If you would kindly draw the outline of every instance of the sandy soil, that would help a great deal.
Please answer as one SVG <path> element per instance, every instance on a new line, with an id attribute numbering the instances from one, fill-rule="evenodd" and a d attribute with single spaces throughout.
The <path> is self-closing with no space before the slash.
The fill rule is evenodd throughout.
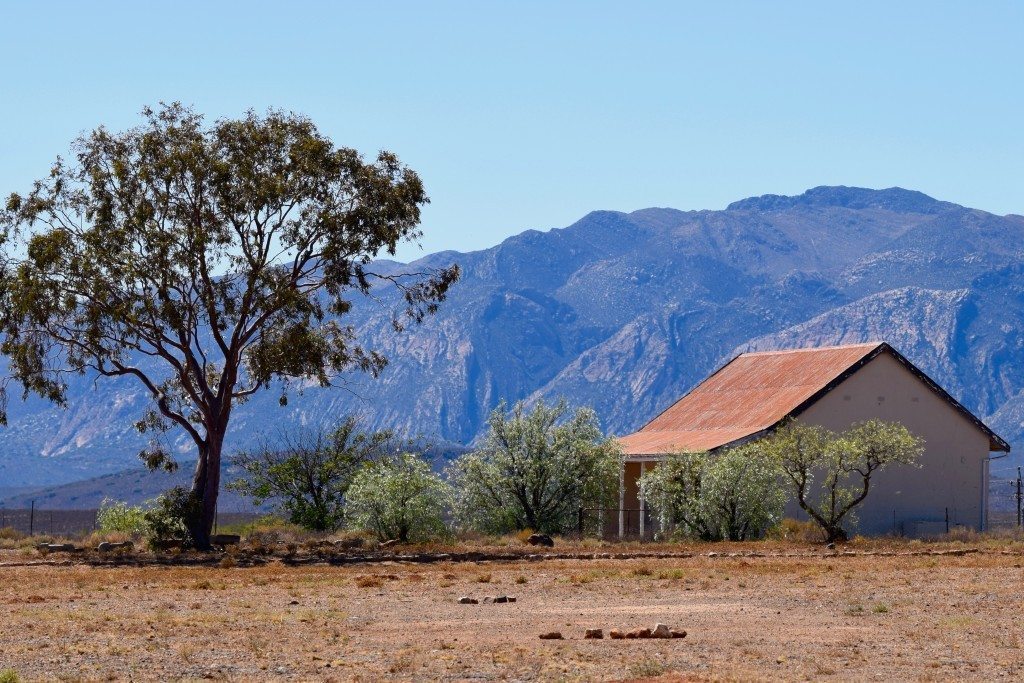
<path id="1" fill-rule="evenodd" d="M 619 680 L 661 676 L 663 680 L 764 679 L 990 680 L 1024 678 L 1021 632 L 1024 621 L 1024 556 L 989 551 L 957 557 L 700 557 L 666 560 L 565 560 L 417 565 L 393 562 L 361 567 L 288 567 L 275 563 L 258 568 L 174 568 L 0 567 L 0 669 L 13 668 L 24 680 L 89 679 L 493 680 Z M 584 629 L 653 626 L 656 621 L 689 631 L 683 640 L 583 640 Z M 455 603 L 460 596 L 513 595 L 516 603 L 465 605 Z M 564 641 L 539 640 L 539 633 L 560 630 Z"/>

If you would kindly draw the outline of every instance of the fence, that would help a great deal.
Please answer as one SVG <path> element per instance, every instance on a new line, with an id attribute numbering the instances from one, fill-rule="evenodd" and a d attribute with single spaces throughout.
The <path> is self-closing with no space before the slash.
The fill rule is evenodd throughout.
<path id="1" fill-rule="evenodd" d="M 77 537 L 86 535 L 96 530 L 96 509 L 68 510 L 48 510 L 30 507 L 25 509 L 10 509 L 0 508 L 0 529 L 8 527 L 24 534 L 45 535 L 60 537 Z M 258 513 L 240 512 L 219 512 L 215 523 L 219 526 L 249 523 L 259 517 Z"/>
<path id="2" fill-rule="evenodd" d="M 620 516 L 622 523 L 622 537 L 630 539 L 652 539 L 659 529 L 657 521 L 651 514 L 649 509 L 588 508 L 580 510 L 577 532 L 580 536 L 602 537 L 609 540 L 619 538 L 620 534 Z"/>
<path id="3" fill-rule="evenodd" d="M 45 510 L 36 508 L 18 509 L 0 509 L 0 528 L 8 527 L 25 534 L 44 534 L 54 536 L 74 536 L 83 535 L 95 530 L 96 520 L 96 510 Z"/>

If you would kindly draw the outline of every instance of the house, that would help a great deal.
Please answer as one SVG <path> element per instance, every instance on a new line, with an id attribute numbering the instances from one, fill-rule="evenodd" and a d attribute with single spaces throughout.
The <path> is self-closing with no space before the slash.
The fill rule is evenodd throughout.
<path id="1" fill-rule="evenodd" d="M 764 436 L 789 418 L 841 432 L 856 422 L 872 419 L 900 422 L 926 443 L 919 467 L 895 466 L 873 476 L 871 493 L 856 510 L 859 523 L 855 532 L 870 535 L 891 533 L 917 535 L 945 531 L 947 526 L 960 525 L 980 530 L 986 528 L 989 462 L 992 452 L 1009 453 L 1010 446 L 913 364 L 885 342 L 741 354 L 733 359 L 635 433 L 619 438 L 626 457 L 620 477 L 618 535 L 650 535 L 653 522 L 638 489 L 638 479 L 643 469 L 653 467 L 669 453 L 684 451 L 715 451 Z M 794 500 L 786 509 L 786 516 L 806 519 Z"/>

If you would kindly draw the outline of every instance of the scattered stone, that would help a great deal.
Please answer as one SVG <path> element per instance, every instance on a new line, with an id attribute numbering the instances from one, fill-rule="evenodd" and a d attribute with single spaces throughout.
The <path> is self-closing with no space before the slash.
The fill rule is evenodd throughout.
<path id="1" fill-rule="evenodd" d="M 651 633 L 651 638 L 672 638 L 671 629 L 667 625 L 659 622 Z"/>
<path id="2" fill-rule="evenodd" d="M 477 604 L 480 602 L 476 599 L 468 596 L 463 596 L 458 599 L 458 604 Z"/>
<path id="3" fill-rule="evenodd" d="M 396 539 L 390 539 L 392 540 L 385 541 L 379 544 L 380 549 L 385 549 L 390 548 L 398 544 L 400 542 Z"/>
<path id="4" fill-rule="evenodd" d="M 134 549 L 134 545 L 132 541 L 125 541 L 123 542 L 102 542 L 97 545 L 96 550 L 100 552 L 107 552 L 124 549 L 129 551 Z"/>
<path id="5" fill-rule="evenodd" d="M 626 636 L 624 632 L 618 629 L 613 629 L 609 631 L 609 637 L 612 639 L 624 639 Z"/>
<path id="6" fill-rule="evenodd" d="M 288 604 L 293 605 L 299 605 L 299 601 L 297 600 L 293 600 Z"/>
<path id="7" fill-rule="evenodd" d="M 604 637 L 602 629 L 598 628 L 591 629 L 586 629 L 584 639 L 603 639 Z"/>
<path id="8" fill-rule="evenodd" d="M 836 546 L 834 542 L 828 542 L 830 543 L 826 544 L 825 548 L 829 550 L 834 550 Z"/>
<path id="9" fill-rule="evenodd" d="M 630 639 L 647 639 L 652 637 L 652 633 L 651 629 L 647 628 L 638 628 L 630 631 L 625 634 L 625 638 Z"/>
<path id="10" fill-rule="evenodd" d="M 671 638 L 685 638 L 687 635 L 687 631 L 683 630 L 671 629 Z"/>
<path id="11" fill-rule="evenodd" d="M 707 554 L 707 557 L 711 558 L 718 557 L 718 553 L 713 551 Z"/>
<path id="12" fill-rule="evenodd" d="M 509 596 L 500 595 L 502 596 L 496 596 L 493 598 L 493 602 L 496 603 L 507 603 L 510 601 L 508 597 Z"/>
<path id="13" fill-rule="evenodd" d="M 539 639 L 550 640 L 562 640 L 563 638 L 562 634 L 558 631 L 550 631 L 552 632 L 543 633 L 539 635 Z"/>
<path id="14" fill-rule="evenodd" d="M 347 549 L 362 548 L 364 541 L 363 537 L 356 537 L 346 538 L 334 541 L 333 546 L 340 549 Z"/>
<path id="15" fill-rule="evenodd" d="M 42 543 L 37 546 L 37 550 L 44 552 L 74 552 L 78 549 L 72 544 Z"/>
<path id="16" fill-rule="evenodd" d="M 239 535 L 231 534 L 215 534 L 210 537 L 211 545 L 223 547 L 230 545 L 238 545 L 241 539 Z"/>
<path id="17" fill-rule="evenodd" d="M 554 540 L 547 534 L 533 534 L 527 538 L 527 543 L 534 546 L 554 547 Z"/>

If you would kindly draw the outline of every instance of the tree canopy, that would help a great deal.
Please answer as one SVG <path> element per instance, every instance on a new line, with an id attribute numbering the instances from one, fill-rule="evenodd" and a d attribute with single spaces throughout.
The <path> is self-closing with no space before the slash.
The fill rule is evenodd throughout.
<path id="1" fill-rule="evenodd" d="M 785 493 L 781 483 L 781 471 L 776 461 L 762 452 L 755 444 L 746 444 L 714 454 L 704 452 L 672 454 L 642 475 L 640 485 L 646 501 L 660 517 L 663 528 L 674 528 L 683 535 L 706 540 L 727 540 L 740 541 L 756 537 L 781 518 L 785 503 Z"/>
<path id="2" fill-rule="evenodd" d="M 259 506 L 270 499 L 295 524 L 315 531 L 331 531 L 340 527 L 344 520 L 345 497 L 350 485 L 361 468 L 394 453 L 398 445 L 390 431 L 365 432 L 359 429 L 358 421 L 350 416 L 333 430 L 285 430 L 275 442 L 266 442 L 257 448 L 236 454 L 231 461 L 244 472 L 238 479 L 228 484 L 229 488 L 249 497 Z"/>
<path id="3" fill-rule="evenodd" d="M 361 469 L 352 483 L 346 502 L 346 514 L 352 527 L 374 531 L 380 541 L 395 540 L 403 542 L 432 540 L 445 535 L 447 531 L 444 521 L 450 498 L 450 487 L 439 475 L 433 472 L 429 462 L 414 453 L 401 453 L 395 457 L 383 459 Z"/>
<path id="4" fill-rule="evenodd" d="M 0 215 L 0 350 L 10 358 L 10 376 L 28 391 L 64 405 L 69 375 L 89 373 L 104 377 L 133 377 L 145 387 L 154 403 L 137 425 L 143 430 L 179 427 L 195 442 L 198 458 L 191 494 L 202 504 L 189 529 L 200 546 L 208 542 L 220 479 L 221 450 L 232 411 L 243 400 L 277 381 L 299 380 L 329 386 L 346 370 L 380 372 L 388 360 L 374 349 L 363 348 L 344 319 L 356 296 L 374 296 L 379 286 L 397 287 L 404 300 L 393 312 L 395 330 L 433 313 L 458 275 L 458 267 L 416 272 L 376 269 L 373 258 L 382 253 L 394 255 L 400 242 L 417 240 L 420 209 L 428 200 L 419 176 L 388 151 L 367 162 L 353 149 L 335 146 L 307 117 L 275 111 L 205 124 L 201 115 L 180 104 L 144 110 L 141 126 L 116 134 L 102 127 L 75 140 L 72 160 L 57 159 L 48 176 L 34 183 L 28 193 L 10 195 Z M 163 452 L 149 452 L 151 465 L 166 461 Z"/>
<path id="5" fill-rule="evenodd" d="M 449 470 L 458 495 L 459 517 L 471 526 L 491 532 L 531 529 L 542 533 L 559 533 L 576 527 L 580 510 L 586 507 L 611 506 L 617 494 L 621 454 L 615 442 L 603 436 L 593 409 L 580 408 L 566 420 L 568 406 L 564 399 L 552 407 L 540 402 L 529 412 L 521 401 L 507 416 L 504 402 L 490 415 L 488 432 L 480 449 L 459 458 Z"/>
<path id="6" fill-rule="evenodd" d="M 848 533 L 844 527 L 855 519 L 855 510 L 868 496 L 873 476 L 880 470 L 894 466 L 915 464 L 923 451 L 923 440 L 898 423 L 870 420 L 852 425 L 848 430 L 837 434 L 821 427 L 790 421 L 773 434 L 757 442 L 757 447 L 777 460 L 800 506 L 823 530 L 828 542 L 846 540 Z"/>

